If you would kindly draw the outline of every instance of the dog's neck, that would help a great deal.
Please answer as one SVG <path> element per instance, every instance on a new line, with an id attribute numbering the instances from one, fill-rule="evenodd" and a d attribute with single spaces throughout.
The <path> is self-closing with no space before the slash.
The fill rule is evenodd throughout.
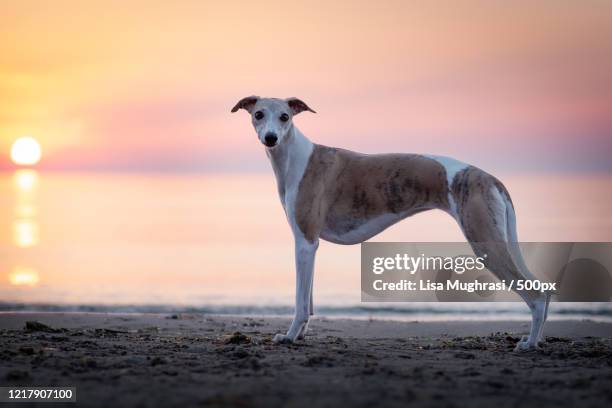
<path id="1" fill-rule="evenodd" d="M 266 149 L 266 152 L 271 162 L 277 181 L 278 192 L 282 203 L 286 210 L 285 206 L 288 193 L 294 193 L 297 189 L 305 171 L 311 154 L 314 147 L 313 143 L 293 125 L 285 137 L 278 146 L 272 149 Z"/>

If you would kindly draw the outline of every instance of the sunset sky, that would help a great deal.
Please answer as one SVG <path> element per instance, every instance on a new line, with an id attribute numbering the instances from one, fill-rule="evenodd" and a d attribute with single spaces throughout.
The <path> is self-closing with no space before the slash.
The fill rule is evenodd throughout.
<path id="1" fill-rule="evenodd" d="M 495 171 L 612 172 L 612 2 L 608 1 L 424 1 L 246 2 L 192 1 L 3 1 L 0 10 L 0 168 L 10 169 L 10 145 L 19 136 L 30 135 L 39 140 L 43 150 L 41 169 L 135 171 L 267 171 L 269 166 L 245 113 L 228 113 L 238 99 L 251 94 L 300 97 L 319 113 L 297 116 L 296 123 L 313 141 L 368 152 L 401 151 L 451 155 Z"/>

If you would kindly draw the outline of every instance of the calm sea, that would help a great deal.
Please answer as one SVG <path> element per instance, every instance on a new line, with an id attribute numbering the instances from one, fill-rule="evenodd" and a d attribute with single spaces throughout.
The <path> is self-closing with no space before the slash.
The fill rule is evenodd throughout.
<path id="1" fill-rule="evenodd" d="M 139 311 L 199 311 L 219 313 L 291 314 L 295 278 L 292 237 L 278 198 L 273 174 L 202 174 L 43 173 L 30 170 L 21 170 L 11 173 L 0 173 L 0 309 Z M 501 176 L 511 193 L 518 213 L 519 239 L 526 241 L 612 241 L 612 176 L 523 174 Z M 340 246 L 323 242 L 319 248 L 315 278 L 315 309 L 319 314 L 417 319 L 452 318 L 525 318 L 527 310 L 523 304 L 360 304 L 360 265 L 359 246 Z M 412 217 L 380 234 L 375 241 L 459 241 L 463 239 L 459 229 L 449 217 L 440 212 L 429 212 Z M 554 304 L 551 317 L 611 319 L 610 304 Z"/>

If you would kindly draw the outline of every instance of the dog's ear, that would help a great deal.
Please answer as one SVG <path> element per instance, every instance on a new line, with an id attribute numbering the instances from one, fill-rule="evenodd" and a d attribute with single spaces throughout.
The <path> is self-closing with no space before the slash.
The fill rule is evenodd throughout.
<path id="1" fill-rule="evenodd" d="M 309 111 L 313 113 L 317 113 L 314 110 L 309 107 L 306 103 L 301 100 L 297 98 L 291 98 L 285 99 L 289 106 L 292 110 L 293 115 L 295 115 L 301 112 L 305 111 Z"/>
<path id="2" fill-rule="evenodd" d="M 256 104 L 260 97 L 256 96 L 250 96 L 248 97 L 242 98 L 231 110 L 232 114 L 240 109 L 246 109 L 250 114 L 252 109 L 255 104 Z"/>

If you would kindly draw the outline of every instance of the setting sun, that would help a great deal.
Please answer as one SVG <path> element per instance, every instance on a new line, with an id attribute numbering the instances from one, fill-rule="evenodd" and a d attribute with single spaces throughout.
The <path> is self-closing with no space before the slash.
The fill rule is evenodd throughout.
<path id="1" fill-rule="evenodd" d="M 14 163 L 18 165 L 34 165 L 41 159 L 41 147 L 37 140 L 28 136 L 18 138 L 13 144 L 11 150 L 11 158 Z"/>

